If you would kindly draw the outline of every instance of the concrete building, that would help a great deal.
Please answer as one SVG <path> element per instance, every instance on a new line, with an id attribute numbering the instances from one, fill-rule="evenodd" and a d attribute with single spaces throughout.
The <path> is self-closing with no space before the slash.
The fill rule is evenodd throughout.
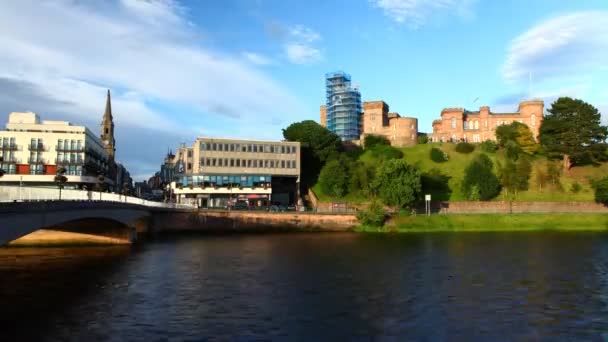
<path id="1" fill-rule="evenodd" d="M 321 123 L 326 122 L 326 126 L 330 131 L 335 133 L 344 141 L 358 140 L 360 135 L 361 96 L 357 87 L 351 86 L 351 76 L 343 72 L 333 72 L 326 74 L 326 107 L 321 109 Z"/>
<path id="2" fill-rule="evenodd" d="M 482 142 L 486 140 L 496 140 L 496 136 L 495 131 L 498 126 L 511 123 L 515 121 L 526 124 L 532 132 L 535 139 L 537 139 L 539 134 L 539 129 L 543 118 L 544 108 L 544 102 L 539 100 L 532 100 L 520 102 L 517 112 L 505 113 L 493 113 L 488 106 L 480 107 L 479 111 L 468 111 L 462 108 L 446 108 L 441 111 L 441 119 L 433 121 L 433 132 L 429 137 L 430 141 L 437 142 L 445 142 L 449 141 L 456 142 L 460 141 L 473 142 Z"/>
<path id="3" fill-rule="evenodd" d="M 251 207 L 265 208 L 272 202 L 278 202 L 286 205 L 298 203 L 299 197 L 298 191 L 300 172 L 300 142 L 295 142 L 198 138 L 192 147 L 181 146 L 174 156 L 173 163 L 176 167 L 174 176 L 176 180 L 171 183 L 170 192 L 178 203 L 196 203 L 199 207 L 212 208 L 223 208 L 231 205 L 238 201 L 246 202 Z"/>
<path id="4" fill-rule="evenodd" d="M 86 127 L 73 125 L 66 121 L 57 121 L 43 120 L 34 112 L 16 112 L 10 113 L 5 129 L 0 132 L 0 169 L 4 170 L 4 175 L 0 179 L 1 184 L 18 184 L 26 186 L 56 186 L 54 180 L 58 170 L 64 168 L 67 179 L 64 188 L 81 188 L 85 187 L 91 189 L 98 183 L 98 176 L 103 174 L 107 189 L 118 192 L 122 186 L 115 185 L 130 181 L 130 176 L 125 168 L 121 164 L 120 179 L 117 179 L 118 173 L 116 164 L 114 160 L 115 144 L 114 135 L 114 125 L 111 111 L 110 96 L 109 90 L 102 125 L 101 138 L 97 136 Z"/>

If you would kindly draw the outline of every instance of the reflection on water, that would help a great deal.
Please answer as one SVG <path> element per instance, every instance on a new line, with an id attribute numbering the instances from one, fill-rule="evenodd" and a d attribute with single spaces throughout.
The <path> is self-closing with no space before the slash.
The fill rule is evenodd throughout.
<path id="1" fill-rule="evenodd" d="M 113 247 L 38 249 L 25 248 L 0 250 L 0 336 L 57 340 L 143 340 L 188 339 L 251 340 L 256 338 L 313 340 L 384 339 L 530 340 L 558 338 L 580 340 L 608 338 L 608 236 L 594 233 L 543 233 L 492 234 L 486 233 L 402 235 L 310 234 L 166 237 L 131 248 Z"/>

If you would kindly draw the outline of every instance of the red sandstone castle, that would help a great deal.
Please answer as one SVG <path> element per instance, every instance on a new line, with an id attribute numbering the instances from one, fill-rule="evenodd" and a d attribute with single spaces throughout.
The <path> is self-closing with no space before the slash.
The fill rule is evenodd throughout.
<path id="1" fill-rule="evenodd" d="M 542 121 L 544 108 L 544 102 L 537 100 L 520 102 L 518 111 L 514 113 L 493 113 L 488 106 L 480 107 L 479 111 L 468 111 L 461 108 L 447 108 L 441 111 L 441 119 L 433 121 L 433 132 L 429 137 L 431 141 L 436 142 L 460 141 L 471 142 L 482 142 L 486 140 L 496 140 L 495 130 L 499 126 L 505 124 L 509 124 L 515 121 L 526 124 L 532 132 L 535 139 L 537 139 L 539 132 L 539 128 Z"/>

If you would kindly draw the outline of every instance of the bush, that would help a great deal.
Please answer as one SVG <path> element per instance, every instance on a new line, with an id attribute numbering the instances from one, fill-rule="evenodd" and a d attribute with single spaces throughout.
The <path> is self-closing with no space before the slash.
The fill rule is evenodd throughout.
<path id="1" fill-rule="evenodd" d="M 433 147 L 430 151 L 430 159 L 436 163 L 440 163 L 448 161 L 448 157 L 447 153 L 446 153 L 440 149 L 435 147 Z"/>
<path id="2" fill-rule="evenodd" d="M 475 145 L 469 143 L 461 142 L 456 145 L 455 150 L 456 152 L 463 153 L 467 154 L 473 152 L 475 148 Z"/>
<path id="3" fill-rule="evenodd" d="M 601 203 L 605 205 L 608 205 L 608 177 L 606 177 L 598 181 L 593 182 L 593 186 L 595 190 L 595 200 L 597 203 Z"/>
<path id="4" fill-rule="evenodd" d="M 571 186 L 571 192 L 573 193 L 577 193 L 581 191 L 582 190 L 582 186 L 578 182 L 574 182 Z"/>
<path id="5" fill-rule="evenodd" d="M 383 161 L 394 159 L 401 159 L 403 156 L 403 152 L 397 148 L 387 145 L 377 145 L 371 148 L 371 153 L 374 158 Z"/>
<path id="6" fill-rule="evenodd" d="M 486 153 L 493 153 L 497 151 L 498 147 L 496 143 L 493 141 L 491 140 L 487 140 L 483 142 L 480 145 L 481 150 Z"/>
<path id="7" fill-rule="evenodd" d="M 428 136 L 426 134 L 422 134 L 418 136 L 417 141 L 418 144 L 427 144 L 429 140 Z"/>
<path id="8" fill-rule="evenodd" d="M 357 218 L 361 224 L 376 227 L 381 227 L 384 223 L 386 214 L 383 207 L 381 203 L 377 201 L 373 201 L 368 208 L 357 213 Z"/>
<path id="9" fill-rule="evenodd" d="M 498 195 L 501 189 L 499 179 L 493 172 L 493 166 L 492 162 L 487 155 L 481 154 L 471 161 L 471 162 L 465 169 L 465 174 L 462 185 L 462 192 L 468 200 L 480 200 L 485 201 L 490 200 Z"/>
<path id="10" fill-rule="evenodd" d="M 378 135 L 374 135 L 370 134 L 371 135 L 366 135 L 364 138 L 363 144 L 365 149 L 371 149 L 379 145 L 387 146 L 391 146 L 389 141 L 386 137 Z"/>

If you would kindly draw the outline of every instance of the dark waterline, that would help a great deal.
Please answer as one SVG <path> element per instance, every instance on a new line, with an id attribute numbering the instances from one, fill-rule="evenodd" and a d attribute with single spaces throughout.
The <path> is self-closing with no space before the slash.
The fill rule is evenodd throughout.
<path id="1" fill-rule="evenodd" d="M 17 339 L 82 340 L 233 340 L 246 341 L 258 339 L 315 341 L 322 340 L 535 340 L 539 339 L 601 340 L 608 337 L 608 235 L 599 233 L 537 233 L 485 233 L 378 235 L 337 234 L 282 234 L 214 236 L 168 236 L 133 247 L 32 248 L 0 249 L 0 340 Z"/>

